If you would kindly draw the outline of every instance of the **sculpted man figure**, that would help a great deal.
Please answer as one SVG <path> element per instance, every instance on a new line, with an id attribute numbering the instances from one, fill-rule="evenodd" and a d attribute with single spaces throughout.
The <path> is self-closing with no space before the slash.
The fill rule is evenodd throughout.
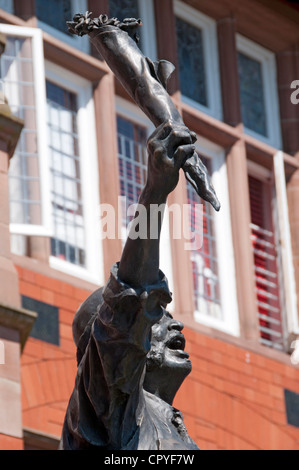
<path id="1" fill-rule="evenodd" d="M 62 449 L 137 450 L 152 450 L 199 449 L 188 435 L 180 412 L 171 405 L 178 389 L 191 370 L 191 362 L 185 348 L 185 340 L 182 332 L 183 324 L 172 317 L 165 309 L 171 298 L 166 278 L 159 269 L 159 242 L 162 219 L 159 224 L 158 238 L 150 239 L 150 204 L 166 204 L 168 195 L 178 184 L 180 167 L 195 152 L 190 132 L 184 125 L 167 122 L 157 128 L 148 141 L 148 172 L 147 181 L 138 202 L 147 209 L 141 212 L 146 219 L 148 238 L 142 239 L 128 236 L 120 262 L 112 267 L 110 278 L 102 293 L 99 289 L 85 301 L 75 316 L 73 327 L 74 336 L 78 349 L 78 370 L 74 390 L 67 409 L 60 447 Z"/>
<path id="2" fill-rule="evenodd" d="M 151 238 L 151 206 L 165 204 L 168 196 L 175 188 L 179 180 L 180 168 L 202 198 L 211 203 L 217 211 L 221 207 L 211 183 L 206 169 L 195 151 L 196 135 L 187 128 L 166 90 L 167 80 L 174 66 L 166 61 L 154 63 L 143 55 L 136 45 L 136 31 L 141 24 L 141 20 L 129 19 L 120 22 L 115 18 L 109 19 L 105 14 L 93 20 L 88 12 L 84 15 L 75 15 L 74 20 L 68 23 L 70 32 L 77 35 L 89 34 L 103 57 L 130 95 L 155 125 L 156 129 L 148 141 L 148 168 L 147 181 L 139 200 L 144 209 L 136 212 L 136 221 L 146 227 L 147 237 L 128 236 L 120 262 L 112 267 L 109 281 L 105 287 L 94 292 L 81 306 L 75 316 L 73 324 L 73 333 L 77 348 L 78 369 L 74 389 L 67 408 L 60 445 L 60 449 L 137 450 L 197 450 L 197 446 L 189 436 L 183 422 L 181 413 L 172 406 L 176 392 L 191 370 L 191 364 L 182 332 L 183 324 L 172 317 L 165 308 L 172 299 L 166 278 L 159 269 L 159 245 L 162 220 L 162 214 L 154 231 L 158 236 Z"/>

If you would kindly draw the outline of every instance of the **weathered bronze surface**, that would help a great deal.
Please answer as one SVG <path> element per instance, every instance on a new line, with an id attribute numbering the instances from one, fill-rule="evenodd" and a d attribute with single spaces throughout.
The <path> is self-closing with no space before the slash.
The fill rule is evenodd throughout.
<path id="1" fill-rule="evenodd" d="M 88 34 L 90 38 L 110 68 L 132 98 L 153 123 L 157 127 L 167 121 L 173 121 L 177 123 L 184 124 L 181 116 L 166 90 L 167 82 L 174 69 L 174 65 L 165 60 L 154 62 L 144 56 L 138 46 L 138 28 L 142 26 L 141 20 L 132 18 L 125 19 L 121 22 L 115 18 L 109 18 L 105 15 L 101 15 L 97 18 L 91 19 L 91 13 L 87 12 L 84 16 L 79 14 L 74 16 L 74 21 L 68 22 L 69 32 L 81 36 Z M 219 211 L 220 205 L 211 182 L 206 168 L 195 151 L 193 156 L 182 164 L 182 168 L 188 181 L 192 184 L 200 197 L 211 203 L 215 210 Z M 195 133 L 189 132 L 195 142 L 196 138 Z"/>
<path id="2" fill-rule="evenodd" d="M 194 450 L 199 449 L 187 433 L 181 413 L 172 406 L 177 391 L 191 370 L 191 362 L 185 348 L 185 339 L 182 333 L 183 324 L 172 317 L 165 308 L 172 299 L 165 276 L 159 269 L 159 247 L 162 216 L 159 220 L 158 237 L 151 238 L 151 207 L 155 204 L 159 206 L 167 202 L 167 197 L 177 186 L 181 167 L 200 195 L 218 210 L 220 206 L 205 169 L 195 151 L 195 134 L 186 127 L 165 88 L 172 66 L 166 61 L 153 63 L 142 55 L 135 42 L 140 20 L 127 19 L 122 22 L 103 15 L 93 20 L 87 15 L 76 15 L 69 25 L 70 31 L 78 35 L 89 34 L 105 60 L 139 106 L 155 124 L 156 129 L 148 140 L 148 171 L 146 184 L 140 196 L 137 209 L 138 223 L 146 227 L 146 238 L 132 236 L 135 228 L 133 223 L 119 263 L 112 267 L 109 281 L 105 287 L 94 292 L 81 306 L 75 316 L 73 324 L 73 334 L 77 349 L 78 370 L 74 389 L 67 409 L 60 446 L 61 449 L 134 450 Z M 142 206 L 146 211 L 138 210 Z"/>

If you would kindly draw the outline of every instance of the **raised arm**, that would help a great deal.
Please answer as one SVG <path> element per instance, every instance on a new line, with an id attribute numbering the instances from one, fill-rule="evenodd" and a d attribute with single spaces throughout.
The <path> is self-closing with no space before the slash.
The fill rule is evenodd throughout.
<path id="1" fill-rule="evenodd" d="M 178 182 L 180 169 L 187 159 L 191 157 L 194 151 L 190 131 L 183 125 L 169 121 L 157 128 L 148 140 L 148 172 L 146 184 L 141 194 L 133 223 L 121 257 L 118 274 L 120 280 L 135 287 L 157 282 L 159 270 L 159 243 L 163 216 L 163 212 L 168 196 L 175 188 Z M 144 228 L 141 236 L 136 237 L 136 231 L 137 225 Z"/>
<path id="2" fill-rule="evenodd" d="M 115 18 L 109 18 L 105 15 L 101 15 L 97 18 L 91 18 L 91 13 L 86 12 L 85 16 L 79 14 L 74 16 L 74 21 L 68 22 L 69 32 L 80 36 L 88 34 L 104 60 L 135 102 L 153 123 L 157 127 L 171 119 L 184 127 L 183 119 L 166 90 L 168 79 L 175 67 L 167 61 L 152 62 L 149 58 L 145 57 L 135 42 L 137 29 L 142 25 L 141 21 L 132 18 L 126 19 L 122 22 Z M 186 178 L 202 198 L 212 204 L 215 210 L 219 211 L 220 205 L 206 168 L 196 152 L 194 150 L 192 158 L 189 158 L 187 163 L 182 165 Z"/>

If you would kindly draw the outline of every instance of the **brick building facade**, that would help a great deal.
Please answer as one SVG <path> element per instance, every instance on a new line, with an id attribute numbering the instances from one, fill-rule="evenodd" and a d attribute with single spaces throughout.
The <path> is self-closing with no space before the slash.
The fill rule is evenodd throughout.
<path id="1" fill-rule="evenodd" d="M 0 30 L 2 50 L 0 70 L 1 99 L 0 112 L 0 234 L 0 449 L 57 449 L 65 412 L 76 374 L 76 353 L 72 335 L 72 322 L 75 311 L 88 295 L 106 282 L 111 265 L 120 258 L 127 219 L 124 209 L 137 200 L 145 178 L 145 142 L 153 127 L 131 100 L 87 40 L 69 36 L 65 31 L 65 22 L 77 11 L 141 17 L 143 21 L 140 48 L 153 60 L 164 58 L 174 63 L 176 70 L 170 82 L 170 92 L 188 127 L 198 134 L 197 150 L 207 164 L 222 205 L 218 214 L 204 204 L 202 246 L 186 245 L 188 238 L 172 236 L 177 228 L 171 208 L 190 203 L 191 210 L 190 230 L 196 234 L 195 204 L 201 202 L 183 178 L 170 197 L 162 237 L 161 266 L 168 277 L 174 300 L 170 308 L 175 317 L 183 322 L 194 369 L 177 394 L 175 404 L 183 413 L 188 432 L 201 449 L 299 449 L 299 371 L 293 350 L 299 333 L 298 301 L 299 293 L 299 97 L 299 10 L 297 2 L 278 0 L 223 0 L 216 2 L 205 0 L 119 0 L 19 1 L 0 0 Z M 123 209 L 114 229 L 121 235 L 111 239 L 102 237 L 99 209 L 105 204 Z"/>

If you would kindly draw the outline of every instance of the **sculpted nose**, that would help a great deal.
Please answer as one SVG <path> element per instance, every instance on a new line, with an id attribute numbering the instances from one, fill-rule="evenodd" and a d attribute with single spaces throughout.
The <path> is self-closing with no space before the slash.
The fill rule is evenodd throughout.
<path id="1" fill-rule="evenodd" d="M 169 330 L 173 330 L 182 331 L 184 327 L 184 324 L 181 322 L 176 320 L 172 320 L 169 325 L 168 328 Z"/>

